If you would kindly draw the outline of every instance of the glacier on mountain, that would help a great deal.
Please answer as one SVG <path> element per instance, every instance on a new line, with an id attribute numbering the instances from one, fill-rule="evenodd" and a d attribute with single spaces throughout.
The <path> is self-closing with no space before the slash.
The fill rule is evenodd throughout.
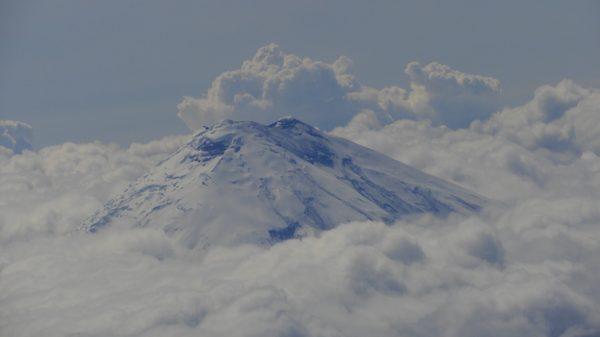
<path id="1" fill-rule="evenodd" d="M 82 226 L 86 231 L 95 232 L 107 226 L 146 227 L 159 228 L 191 248 L 246 243 L 268 244 L 333 228 L 338 224 L 352 221 L 379 220 L 389 223 L 406 216 L 429 213 L 442 217 L 455 212 L 465 214 L 479 211 L 488 203 L 486 199 L 458 186 L 427 174 L 353 142 L 327 134 L 296 119 L 285 118 L 268 125 L 251 122 L 225 121 L 198 131 L 192 139 L 127 188 L 123 193 L 110 201 Z"/>

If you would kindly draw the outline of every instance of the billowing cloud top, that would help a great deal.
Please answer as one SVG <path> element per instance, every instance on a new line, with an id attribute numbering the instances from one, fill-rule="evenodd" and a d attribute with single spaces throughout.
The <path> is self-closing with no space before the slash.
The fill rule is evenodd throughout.
<path id="1" fill-rule="evenodd" d="M 499 106 L 495 96 L 500 93 L 500 84 L 499 80 L 489 77 L 464 73 L 454 70 L 447 66 L 436 62 L 423 66 L 416 62 L 410 62 L 404 70 L 411 80 L 411 86 L 415 93 L 422 92 L 427 97 L 422 105 L 429 105 L 429 119 L 448 126 L 454 128 L 467 126 L 473 120 L 486 118 Z M 417 95 L 416 100 L 423 99 Z"/>
<path id="2" fill-rule="evenodd" d="M 488 77 L 462 73 L 440 63 L 431 63 L 423 67 L 415 62 L 408 64 L 406 71 L 412 81 L 410 90 L 394 87 L 376 89 L 362 85 L 350 72 L 352 62 L 343 56 L 332 63 L 322 62 L 285 53 L 274 43 L 259 49 L 251 60 L 244 61 L 240 69 L 222 73 L 213 82 L 208 92 L 199 98 L 187 97 L 178 105 L 179 115 L 192 130 L 223 119 L 269 121 L 282 116 L 292 115 L 327 130 L 346 123 L 359 112 L 366 109 L 373 111 L 388 122 L 398 118 L 431 119 L 438 123 L 456 127 L 468 125 L 473 119 L 486 117 L 496 109 L 492 99 L 499 91 L 500 84 L 498 80 Z"/>
<path id="3" fill-rule="evenodd" d="M 489 133 L 507 138 L 530 149 L 541 149 L 551 152 L 578 155 L 586 151 L 591 151 L 600 156 L 600 91 L 583 88 L 570 80 L 563 80 L 555 86 L 545 85 L 537 89 L 532 100 L 524 105 L 514 108 L 508 108 L 495 114 L 487 121 L 474 123 L 473 128 L 481 132 Z"/>
<path id="4" fill-rule="evenodd" d="M 22 151 L 31 149 L 32 128 L 27 124 L 20 122 L 8 120 L 0 120 L 0 151 L 10 151 L 17 154 L 22 152 Z"/>
<path id="5" fill-rule="evenodd" d="M 290 54 L 286 54 L 274 43 L 259 49 L 252 59 L 243 62 L 241 69 L 225 72 L 217 77 L 208 91 L 202 98 L 187 97 L 178 105 L 179 115 L 193 130 L 203 125 L 210 124 L 225 118 L 231 118 L 239 120 L 249 120 L 268 121 L 282 115 L 300 115 L 307 121 L 321 125 L 333 126 L 337 124 L 342 117 L 350 118 L 354 112 L 344 108 L 346 103 L 345 97 L 346 93 L 355 90 L 357 85 L 352 76 L 347 73 L 349 61 L 343 57 L 331 64 L 315 61 Z"/>

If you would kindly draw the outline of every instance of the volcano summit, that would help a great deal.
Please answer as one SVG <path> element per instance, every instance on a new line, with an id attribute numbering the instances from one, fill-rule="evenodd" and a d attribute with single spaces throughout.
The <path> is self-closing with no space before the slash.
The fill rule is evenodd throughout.
<path id="1" fill-rule="evenodd" d="M 371 220 L 391 222 L 405 216 L 428 212 L 441 217 L 453 212 L 465 214 L 478 211 L 486 204 L 486 199 L 455 185 L 432 176 L 364 147 L 344 139 L 329 135 L 296 119 L 285 118 L 268 125 L 251 122 L 225 121 L 197 132 L 192 139 L 127 188 L 122 194 L 110 201 L 84 224 L 85 231 L 96 232 L 107 226 L 132 226 L 159 228 L 190 247 L 204 247 L 215 244 L 261 243 L 266 244 L 332 228 L 341 223 L 352 221 Z"/>

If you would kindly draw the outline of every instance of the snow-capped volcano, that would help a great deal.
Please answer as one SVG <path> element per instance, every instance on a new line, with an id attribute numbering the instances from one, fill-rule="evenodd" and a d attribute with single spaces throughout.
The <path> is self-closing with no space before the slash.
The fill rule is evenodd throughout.
<path id="1" fill-rule="evenodd" d="M 196 133 L 192 139 L 98 211 L 83 227 L 93 233 L 107 226 L 135 226 L 159 228 L 191 247 L 203 247 L 209 244 L 266 243 L 297 236 L 310 232 L 329 229 L 341 223 L 358 220 L 379 220 L 391 222 L 406 215 L 429 212 L 442 216 L 452 212 L 467 213 L 479 210 L 486 203 L 485 199 L 460 187 L 429 175 L 376 152 L 341 138 L 328 135 L 296 119 L 286 118 L 268 125 L 251 122 L 224 121 Z"/>

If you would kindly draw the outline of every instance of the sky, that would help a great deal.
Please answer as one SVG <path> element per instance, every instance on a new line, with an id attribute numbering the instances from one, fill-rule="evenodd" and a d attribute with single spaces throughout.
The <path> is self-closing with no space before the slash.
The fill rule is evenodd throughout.
<path id="1" fill-rule="evenodd" d="M 226 70 L 238 69 L 242 61 L 251 58 L 259 47 L 275 42 L 287 52 L 329 62 L 343 55 L 353 61 L 353 72 L 363 84 L 379 88 L 392 85 L 406 86 L 410 79 L 403 71 L 407 62 L 416 61 L 426 64 L 435 61 L 467 73 L 481 74 L 499 79 L 503 85 L 501 104 L 514 106 L 529 100 L 535 87 L 570 77 L 583 85 L 600 86 L 600 2 L 595 0 L 555 1 L 374 1 L 160 1 L 23 1 L 3 0 L 0 6 L 0 118 L 28 123 L 35 130 L 33 143 L 36 148 L 68 141 L 80 142 L 96 140 L 126 144 L 151 140 L 162 136 L 187 132 L 184 123 L 176 117 L 177 107 L 183 96 L 198 97 L 209 88 L 213 79 Z"/>
<path id="2" fill-rule="evenodd" d="M 214 1 L 0 1 L 0 336 L 124 336 L 357 337 L 367 336 L 412 337 L 595 337 L 600 336 L 600 35 L 600 1 L 331 1 Z M 341 137 L 485 197 L 489 203 L 479 212 L 460 214 L 415 214 L 392 223 L 357 221 L 335 224 L 330 230 L 301 231 L 302 237 L 267 244 L 250 240 L 226 244 L 207 235 L 208 245 L 190 246 L 160 220 L 155 227 L 122 218 L 93 233 L 83 230 L 90 219 L 127 199 L 128 186 L 139 186 L 154 203 L 180 196 L 152 182 L 152 177 L 174 181 L 186 204 L 175 212 L 189 212 L 202 199 L 185 193 L 207 191 L 193 184 L 179 184 L 181 178 L 205 179 L 189 167 L 221 172 L 248 170 L 250 179 L 222 179 L 248 187 L 251 202 L 265 182 L 287 179 L 272 153 L 286 157 L 301 176 L 322 175 L 345 182 L 335 174 L 347 158 L 335 152 L 342 164 L 322 165 L 273 142 L 268 150 L 245 156 L 247 145 L 265 145 L 269 138 L 233 138 L 215 128 L 190 141 L 193 133 L 224 119 L 269 122 L 289 114 L 321 129 L 323 140 L 308 145 L 290 138 L 291 147 L 333 151 L 327 137 Z M 235 237 L 249 229 L 245 209 L 229 199 L 211 203 L 209 220 L 180 223 L 184 233 L 203 233 L 215 225 Z M 283 193 L 264 198 L 293 209 Z M 143 216 L 154 211 L 136 204 L 126 210 Z M 322 204 L 318 197 L 299 194 L 305 202 Z M 223 160 L 220 151 L 241 158 L 240 162 Z M 219 178 L 201 181 L 222 188 Z M 164 223 L 176 221 L 166 207 Z M 352 198 L 351 193 L 339 192 L 339 200 Z M 175 156 L 192 151 L 182 162 Z M 382 186 L 385 196 L 398 195 Z M 267 231 L 274 223 L 259 223 Z"/>

